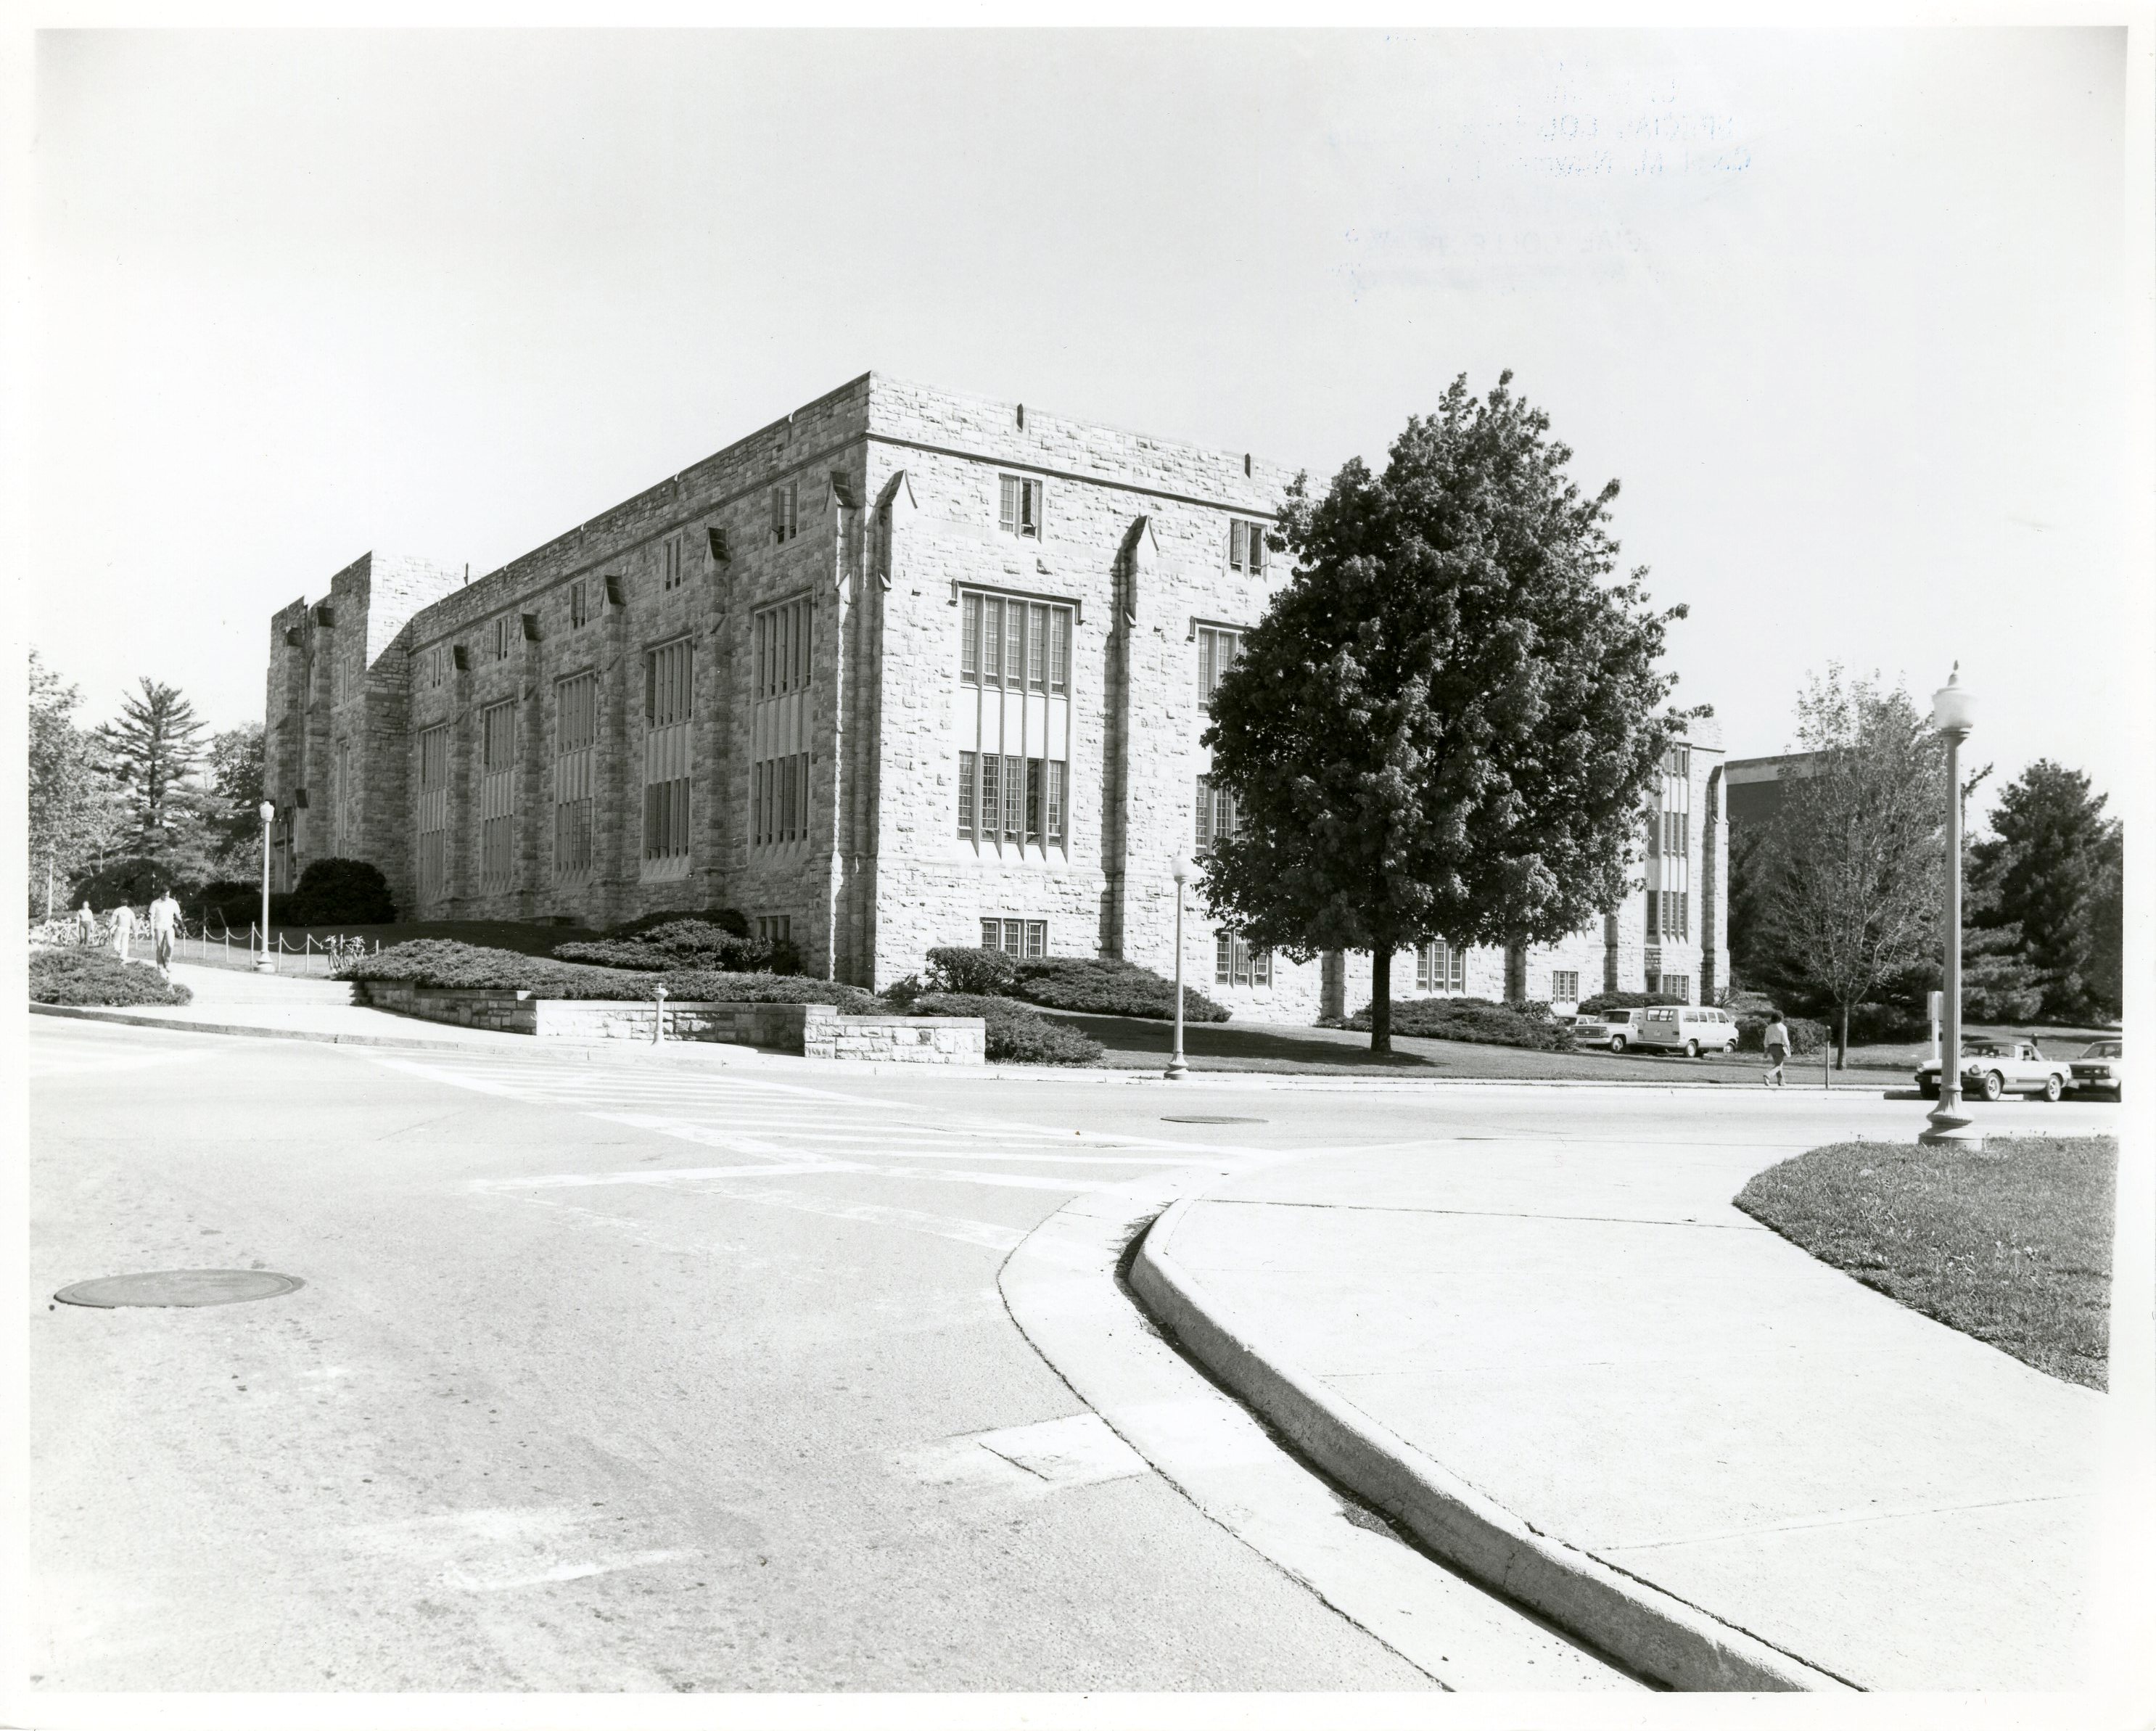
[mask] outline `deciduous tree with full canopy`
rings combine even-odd
[[[46,914],[51,915],[55,889],[64,892],[79,874],[95,868],[119,839],[126,822],[116,788],[100,768],[93,739],[73,722],[80,692],[44,665],[34,647],[28,653],[28,842],[33,895],[42,897]]]
[[[1815,679],[1798,702],[1799,745],[1814,756],[1810,773],[1788,779],[1765,845],[1769,855],[1756,927],[1774,979],[1830,1009],[1836,1017],[1837,1064],[1845,1064],[1851,1013],[1881,987],[1920,967],[1935,953],[1944,859],[1945,758],[1942,742],[1903,691],[1871,680],[1848,681],[1836,665]]]
[[[1336,948],[1373,956],[1372,1051],[1390,1050],[1390,962],[1394,952],[1437,939],[1462,945],[1551,941],[1575,932],[1625,895],[1649,785],[1670,742],[1692,714],[1664,709],[1676,678],[1658,668],[1667,622],[1685,610],[1650,609],[1639,571],[1614,578],[1620,547],[1606,529],[1618,483],[1584,496],[1564,473],[1572,453],[1549,438],[1548,416],[1512,393],[1509,372],[1481,398],[1456,378],[1431,415],[1412,417],[1378,474],[1354,459],[1315,500],[1298,477],[1271,542],[1293,553],[1296,568],[1210,698],[1212,778],[1235,795],[1240,823],[1206,852],[1204,894],[1212,913],[1236,934],[1301,961]]]

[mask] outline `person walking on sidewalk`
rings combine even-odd
[[[179,905],[167,886],[149,907],[149,926],[154,945],[156,963],[162,975],[168,980],[175,935],[180,912]]]
[[[114,952],[122,962],[131,960],[130,951],[136,923],[136,917],[131,905],[124,901],[113,910],[111,935]]]
[[[86,898],[74,917],[80,943],[85,948],[95,946],[97,923],[96,918]]]
[[[1763,1032],[1763,1040],[1769,1066],[1763,1080],[1763,1085],[1774,1087],[1784,1086],[1784,1068],[1791,1042],[1789,1033],[1778,1009],[1769,1009],[1770,1020]]]

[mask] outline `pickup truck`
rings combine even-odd
[[[1962,1071],[1963,1094],[1994,1102],[2010,1092],[2041,1097],[2050,1102],[2059,1102],[2072,1081],[2066,1061],[2046,1058],[2035,1041],[1972,1039],[1964,1041]],[[1916,1071],[1916,1084],[1925,1098],[1937,1097],[1939,1089],[1940,1065],[1928,1061]]]

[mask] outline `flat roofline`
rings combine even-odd
[[[1253,450],[1238,450],[1204,444],[1188,438],[1068,413],[1048,405],[1020,403],[1019,399],[953,389],[930,382],[884,372],[873,372],[863,376],[869,380],[872,417],[875,384],[882,383],[927,393],[957,403],[969,403],[1009,412],[1014,423],[1016,410],[1022,406],[1072,426],[1090,429],[1148,442],[1158,447],[1177,449],[1236,463],[1248,457],[1254,469],[1260,465],[1279,472],[1290,473],[1305,469],[1307,465],[1287,464]]]

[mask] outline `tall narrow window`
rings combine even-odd
[[[662,590],[678,588],[682,580],[683,563],[682,537],[677,535],[665,537],[659,544]]]
[[[1066,845],[1070,818],[1070,656],[1076,609],[1062,604],[987,592],[963,591],[959,593],[957,738],[953,742],[961,768],[957,812],[959,835],[1004,850]]]
[[[798,480],[790,480],[772,487],[770,494],[771,535],[774,543],[783,543],[795,537],[798,532],[799,488]]]
[[[584,578],[571,582],[569,596],[572,629],[580,629],[589,622],[591,616],[588,603],[588,586]]]
[[[1269,949],[1254,948],[1248,942],[1224,932],[1216,935],[1215,954],[1215,984],[1269,987],[1272,984],[1272,953]]]
[[[980,760],[981,836],[986,840],[996,840],[1000,832],[1002,758],[997,753],[983,754]]]
[[[1005,606],[1004,649],[1003,682],[1007,689],[1023,690],[1027,609],[1024,604],[1013,600]]]
[[[1006,756],[1004,760],[1003,774],[1004,790],[1004,834],[1008,840],[1020,840],[1024,832],[1025,795],[1027,782],[1024,767],[1025,760],[1014,756]]]
[[[505,660],[509,656],[512,636],[512,619],[506,614],[495,619],[493,623],[495,660]]]
[[[1021,538],[1038,538],[1042,535],[1045,511],[1044,484],[1037,479],[1006,475],[999,478],[998,527]]]
[[[418,890],[423,904],[437,903],[447,892],[447,835],[449,825],[449,727],[446,723],[423,730],[418,738]]]
[[[1199,850],[1233,836],[1237,832],[1239,817],[1236,802],[1230,790],[1208,776],[1197,778],[1195,840]]]
[[[685,874],[690,856],[694,662],[692,641],[685,638],[648,651],[645,656],[645,731],[644,775],[643,876],[667,877]]]
[[[572,882],[588,878],[593,870],[598,684],[596,674],[588,672],[558,681],[556,686],[556,748],[553,768],[554,824],[553,874],[557,881]]]
[[[514,887],[515,767],[516,741],[516,706],[513,701],[492,704],[481,712],[482,772],[480,810],[480,876],[482,890],[495,893]]]
[[[1042,691],[1047,689],[1048,649],[1048,607],[1035,603],[1030,609],[1030,622],[1027,643],[1027,686],[1031,691]]]
[[[1198,701],[1201,710],[1239,657],[1241,631],[1216,627],[1199,627],[1198,632],[1199,659]]]
[[[757,611],[752,622],[754,700],[751,714],[751,841],[757,847],[792,845],[808,839],[811,780],[809,692],[813,679],[815,614],[810,597],[803,596]]]
[[[1440,940],[1420,946],[1416,952],[1416,989],[1425,993],[1460,994],[1466,990],[1465,967],[1466,950]]]

